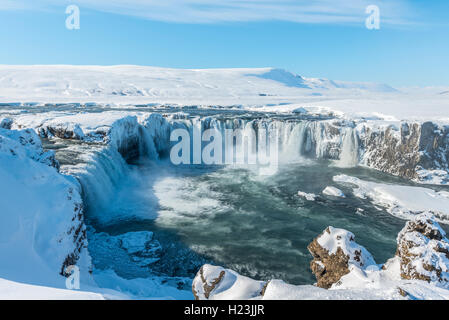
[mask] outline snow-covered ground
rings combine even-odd
[[[315,110],[329,109],[355,117],[379,118],[389,120],[431,120],[447,122],[449,118],[448,97],[444,93],[448,88],[402,88],[397,90],[385,84],[357,83],[303,77],[281,69],[269,68],[247,69],[206,69],[196,70],[135,66],[10,66],[2,65],[0,69],[0,102],[41,103],[94,103],[130,105],[134,104],[165,103],[202,106],[217,105],[228,106],[232,105],[259,110],[289,112],[303,108]]]
[[[53,300],[105,300],[104,296],[98,293],[82,291],[63,289],[45,286],[40,286],[0,279],[0,298],[5,300],[9,299],[14,300],[18,299],[21,300],[40,300],[44,299]]]
[[[443,191],[438,192],[428,188],[410,186],[406,186],[390,184],[384,184],[367,181],[362,180],[358,178],[345,175],[339,175],[332,178],[335,182],[352,187],[354,195],[363,199],[367,198],[372,201],[374,205],[384,208],[393,215],[403,219],[411,219],[416,215],[426,211],[432,212],[440,222],[449,223],[449,192]]]

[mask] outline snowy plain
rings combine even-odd
[[[448,88],[442,87],[416,88],[393,88],[385,84],[361,83],[302,77],[282,69],[271,68],[223,69],[175,69],[139,66],[68,66],[64,65],[46,66],[14,66],[0,65],[0,102],[37,104],[50,103],[99,103],[112,105],[159,104],[172,104],[206,106],[236,106],[263,111],[291,112],[303,107],[312,111],[330,110],[353,117],[362,117],[387,120],[420,120],[449,121],[449,98],[447,94]]]

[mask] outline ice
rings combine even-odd
[[[402,88],[400,92],[386,85],[365,83],[353,83],[323,79],[307,78],[293,74],[285,70],[269,68],[249,69],[207,69],[201,70],[132,66],[5,66],[0,66],[2,95],[0,102],[15,102],[19,104],[32,101],[34,106],[46,103],[83,103],[89,106],[101,104],[118,105],[163,103],[186,105],[210,106],[227,105],[242,105],[246,108],[266,107],[272,111],[291,111],[300,108],[308,110],[327,109],[334,113],[341,113],[354,117],[371,117],[381,114],[384,119],[433,120],[449,119],[446,96],[441,94],[444,88]]]
[[[428,188],[388,184],[378,183],[362,180],[358,178],[345,175],[338,175],[333,178],[334,181],[343,185],[352,186],[354,195],[363,199],[368,199],[378,206],[383,207],[391,214],[397,217],[405,219],[411,219],[416,215],[426,211],[432,212],[441,223],[449,223],[449,199],[445,192],[438,192]]]
[[[304,198],[309,201],[315,201],[315,200],[317,196],[315,194],[311,193],[307,193],[300,191],[298,191],[298,194],[299,196]]]
[[[335,187],[331,186],[328,186],[321,192],[325,195],[336,197],[344,198],[346,197],[344,193],[339,189]]]

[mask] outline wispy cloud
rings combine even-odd
[[[73,0],[69,1],[63,0],[0,0],[0,9],[12,7],[12,3],[17,6],[38,5],[42,7],[75,4],[87,8],[111,13],[135,16],[152,20],[182,23],[212,23],[244,21],[263,21],[272,20],[302,23],[350,24],[363,22],[366,17],[365,9],[368,5],[375,4],[380,7],[383,22],[391,24],[402,24],[406,22],[406,16],[410,13],[406,0]]]
[[[24,9],[28,7],[28,6],[24,1],[6,0],[0,0],[0,10],[13,10]]]

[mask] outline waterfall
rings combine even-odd
[[[85,195],[88,204],[100,210],[108,201],[118,183],[127,173],[129,169],[125,160],[129,154],[157,161],[160,157],[169,154],[172,146],[178,142],[170,142],[170,134],[174,129],[181,128],[188,130],[191,138],[191,164],[202,164],[201,156],[203,148],[211,142],[201,140],[201,134],[209,128],[221,134],[223,142],[229,129],[241,129],[243,146],[248,148],[238,155],[234,141],[232,147],[233,163],[245,164],[254,164],[254,157],[267,160],[267,149],[271,139],[277,138],[279,157],[275,158],[282,163],[301,162],[306,158],[338,159],[335,164],[340,167],[352,167],[358,165],[358,137],[355,129],[350,127],[337,127],[333,124],[322,121],[297,121],[273,119],[232,119],[208,117],[199,117],[189,118],[178,115],[167,118],[159,114],[152,114],[147,117],[139,120],[135,117],[127,117],[118,121],[112,132],[109,146],[97,153],[79,176]],[[223,164],[226,164],[226,149],[223,143]],[[201,148],[199,157],[195,150]],[[195,135],[199,146],[194,144]]]
[[[345,168],[357,166],[359,161],[358,156],[358,148],[359,150],[357,132],[353,128],[349,127],[344,129],[343,137],[342,135],[341,139],[342,141],[341,146],[341,150],[339,160],[336,161],[336,165],[339,167]]]
[[[145,156],[151,160],[155,160],[159,159],[160,155],[168,153],[170,148],[170,134],[171,126],[169,122],[163,117],[159,114],[152,114],[142,122],[141,133],[141,137],[142,141],[140,144],[140,157]]]
[[[306,131],[308,126],[307,122],[301,122],[285,123],[279,122],[281,127],[280,142],[281,149],[280,160],[283,162],[289,162],[302,161],[304,158],[304,143],[307,139]]]
[[[229,129],[236,130],[241,130],[240,134],[245,142],[245,148],[249,146],[249,153],[245,151],[244,159],[234,159],[239,163],[246,163],[256,156],[260,156],[259,152],[269,140],[265,140],[260,136],[263,132],[269,137],[277,138],[278,145],[279,161],[285,163],[304,162],[306,158],[333,159],[338,159],[340,154],[344,154],[344,164],[352,166],[356,164],[358,155],[349,155],[352,151],[356,152],[357,146],[353,145],[357,143],[356,138],[344,133],[343,139],[340,133],[341,129],[337,128],[326,122],[301,120],[297,121],[273,119],[225,119],[210,117],[197,117],[189,119],[174,117],[164,124],[169,127],[166,131],[182,128],[189,131],[190,140],[190,156],[192,164],[201,164],[201,150],[211,142],[201,140],[203,132],[210,129],[216,132],[216,136],[222,138],[223,144],[223,163],[226,163],[225,155],[230,151],[230,147],[224,144]],[[172,146],[178,142],[168,143],[167,132],[164,136],[164,144]],[[237,143],[237,133],[233,137],[234,144]],[[255,143],[249,138],[255,134]],[[343,152],[339,152],[341,147],[347,148]]]
[[[92,210],[101,210],[106,207],[115,189],[123,178],[128,174],[129,170],[125,161],[116,148],[108,147],[103,150],[96,153],[92,158],[88,165],[81,171],[76,174],[79,181],[82,187],[85,204]]]

